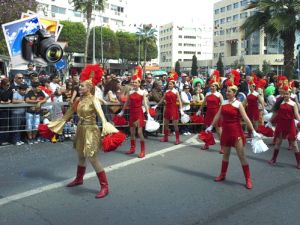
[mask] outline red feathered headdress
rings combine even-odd
[[[168,80],[171,81],[177,81],[178,77],[179,77],[177,72],[175,71],[171,71],[169,74]]]
[[[287,77],[283,75],[279,75],[277,79],[277,87],[279,87],[279,88],[283,86],[284,84],[287,85],[288,85],[288,81]]]
[[[103,69],[97,64],[87,64],[81,72],[80,79],[81,82],[88,80],[91,80],[94,86],[96,86],[102,79],[103,73]]]
[[[143,72],[142,71],[142,67],[140,66],[136,66],[135,69],[134,75],[132,76],[132,80],[138,80],[136,79],[142,80],[142,76]]]
[[[214,70],[214,71],[210,80],[209,81],[210,84],[218,84],[216,85],[220,86],[220,72],[218,70]]]
[[[240,73],[236,70],[231,70],[231,73],[230,78],[233,82],[234,85],[238,86],[240,83]]]

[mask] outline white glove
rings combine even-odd
[[[263,111],[264,116],[265,115],[269,114],[268,113],[268,112],[265,108]]]
[[[261,138],[262,136],[254,130],[252,132],[254,138]]]
[[[213,126],[211,125],[205,129],[205,132],[208,133],[208,132],[212,132],[213,128]]]
[[[196,115],[199,116],[201,115],[201,111],[200,110],[196,112]]]
[[[155,110],[157,107],[157,105],[155,105],[150,108],[153,108]]]
[[[122,109],[121,112],[116,115],[120,116],[123,116],[124,112]]]
[[[149,120],[153,120],[153,119],[150,114],[151,113],[147,113],[147,119]]]
[[[267,122],[265,125],[265,127],[273,128],[272,127],[272,123],[271,122]]]
[[[180,109],[180,114],[183,115],[184,115],[184,113],[183,109]]]

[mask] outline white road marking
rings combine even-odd
[[[164,156],[165,153],[170,152],[183,147],[187,145],[184,143],[190,143],[195,141],[198,135],[194,135],[194,136],[188,139],[184,142],[178,145],[174,145],[170,147],[152,153],[146,154],[146,155],[143,159],[137,158],[131,159],[126,161],[109,166],[105,168],[104,168],[106,172],[110,172],[142,161],[145,160],[158,156]],[[63,187],[69,182],[73,180],[73,179],[74,178],[70,179],[44,186],[40,187],[27,191],[13,195],[0,199],[0,206],[25,198],[44,192]],[[85,175],[84,180],[86,180],[92,178],[96,176],[95,172],[90,172]]]

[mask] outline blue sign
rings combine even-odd
[[[60,59],[57,63],[56,61],[55,66],[56,70],[61,70],[65,68],[66,67],[66,63],[65,59],[61,58],[63,59]]]

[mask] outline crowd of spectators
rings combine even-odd
[[[29,64],[27,74],[17,73],[12,80],[5,76],[1,76],[0,91],[0,145],[7,142],[17,145],[21,145],[25,143],[31,144],[38,143],[44,140],[37,135],[37,128],[40,123],[46,123],[50,120],[61,117],[65,109],[59,103],[64,102],[73,103],[79,97],[79,74],[72,72],[70,76],[65,79],[57,74],[47,75],[46,73],[38,74],[34,69],[33,65]],[[108,120],[111,120],[113,115],[121,111],[121,105],[125,103],[129,92],[131,88],[131,72],[124,76],[120,76],[113,74],[105,74],[102,81],[98,84],[94,95],[104,104],[108,106],[103,108]],[[176,83],[176,87],[179,91],[183,105],[183,111],[188,114],[197,111],[204,99],[205,94],[209,91],[208,78],[207,80],[201,76],[197,77],[182,73]],[[154,104],[159,102],[167,88],[167,75],[155,77],[150,74],[145,74],[145,78],[140,87],[148,92],[148,100]],[[72,127],[76,125],[77,120],[75,115],[74,120],[68,122],[64,131],[63,139],[71,136],[72,132]],[[247,79],[250,77],[241,75],[242,80],[240,86],[240,92],[247,95],[248,91]],[[191,133],[189,126],[182,126],[181,133],[185,135],[190,135]],[[273,100],[272,96],[266,96],[266,105]],[[226,87],[221,86],[221,92],[225,98]],[[19,108],[16,104],[29,103],[30,107],[23,104]],[[225,76],[222,81],[226,80]]]

